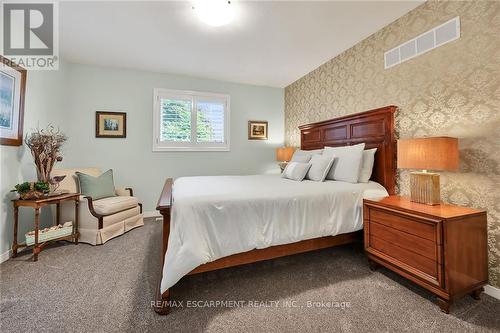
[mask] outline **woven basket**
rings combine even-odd
[[[46,195],[44,192],[40,191],[34,189],[35,184],[36,183],[32,182],[30,184],[30,189],[28,192],[20,194],[20,199],[25,200],[32,200],[39,199],[46,196]]]
[[[43,232],[39,231],[39,243],[62,237],[71,235],[73,230],[73,229],[72,225],[69,225],[69,226],[57,229],[58,230],[54,230]],[[29,246],[34,244],[35,236],[33,235],[28,235],[28,233],[25,234],[26,244]]]
[[[39,199],[45,196],[46,195],[42,192],[34,190],[31,190],[25,193],[19,195],[22,200],[30,200]]]

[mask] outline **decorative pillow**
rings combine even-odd
[[[297,181],[302,181],[305,177],[311,165],[310,163],[290,162],[289,162],[286,167],[282,174],[282,177],[285,178]]]
[[[306,176],[306,178],[314,181],[323,182],[327,175],[335,160],[335,158],[331,156],[317,155],[313,155],[310,161],[311,166]]]
[[[333,147],[325,147],[323,154],[325,156],[337,157],[335,163],[328,173],[326,179],[336,180],[354,183],[358,182],[365,144],[361,143],[353,146]]]
[[[374,163],[374,158],[377,148],[372,148],[374,149],[364,150],[363,152],[362,163],[359,177],[358,182],[363,183],[368,183],[370,178],[372,174]]]
[[[312,156],[315,155],[321,155],[323,151],[323,149],[320,149],[316,150],[308,150],[310,151],[304,150],[296,150],[293,155],[291,161],[292,162],[296,162],[305,163],[309,162]]]
[[[88,196],[95,200],[108,197],[116,196],[113,178],[113,173],[112,168],[99,176],[95,177],[80,172],[76,172],[79,182],[80,193],[85,196]]]

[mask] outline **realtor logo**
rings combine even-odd
[[[2,2],[2,31],[2,54],[18,65],[27,69],[57,69],[58,61],[58,33],[56,21],[57,17],[57,3],[47,2],[26,3],[22,2],[8,3]]]

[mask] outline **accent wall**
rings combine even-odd
[[[389,105],[396,105],[400,108],[396,116],[396,129],[398,137],[405,138],[428,136],[451,136],[459,138],[460,167],[457,173],[445,172],[441,174],[442,200],[455,204],[486,209],[488,213],[488,228],[490,284],[500,287],[500,45],[500,2],[488,1],[429,1],[319,67],[285,88],[285,140],[288,145],[297,146],[301,143],[297,126]],[[461,18],[461,38],[389,69],[384,69],[384,52],[389,50],[457,16]],[[409,180],[408,171],[399,170],[397,180],[399,193],[409,196]]]

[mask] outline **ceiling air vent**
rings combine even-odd
[[[460,21],[458,16],[443,24],[432,29],[384,53],[385,69],[392,67],[438,47],[460,38]]]

